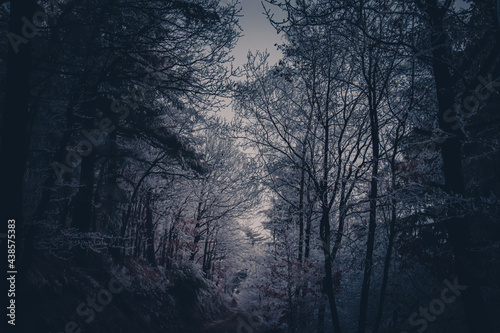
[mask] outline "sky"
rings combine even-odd
[[[269,22],[264,13],[264,9],[261,0],[240,0],[240,5],[242,9],[240,13],[239,23],[243,31],[243,36],[239,39],[235,48],[233,49],[232,54],[235,58],[233,64],[235,67],[244,65],[247,61],[247,55],[249,50],[255,53],[256,49],[262,51],[266,50],[270,53],[269,60],[269,64],[275,64],[281,57],[281,53],[276,48],[275,44],[282,42],[280,36],[276,32]],[[461,9],[468,5],[462,0],[456,0],[454,5]],[[275,8],[273,11],[277,17],[280,17],[278,12]],[[265,3],[266,8],[273,9],[271,5]]]
[[[275,44],[281,43],[281,39],[269,22],[264,13],[264,9],[260,0],[240,0],[242,9],[240,13],[239,24],[243,30],[242,35],[232,53],[234,57],[234,66],[241,66],[247,62],[247,55],[249,50],[255,53],[256,49],[262,51],[267,50],[270,54],[269,61],[272,65],[280,59],[280,51],[277,50]],[[266,3],[266,7],[271,6]]]
[[[238,40],[236,45],[230,54],[234,57],[233,66],[234,68],[238,67],[242,68],[247,62],[247,56],[249,51],[255,54],[257,50],[262,51],[266,51],[270,54],[268,60],[271,65],[277,63],[281,56],[281,52],[277,50],[276,44],[282,43],[281,39],[269,22],[264,13],[264,9],[260,0],[240,0],[241,12],[240,10],[239,24],[242,29],[242,35]],[[221,110],[221,116],[228,120],[233,119],[234,113],[231,106]],[[270,5],[266,4],[266,7]]]
[[[266,50],[270,53],[268,61],[272,64],[276,63],[280,57],[280,51],[277,50],[275,44],[280,44],[281,40],[275,29],[273,28],[264,14],[264,9],[260,0],[240,0],[242,9],[240,13],[239,24],[243,30],[242,35],[238,41],[235,48],[232,53],[234,57],[234,66],[241,66],[247,62],[247,55],[249,50],[255,53],[256,49],[262,51]],[[265,7],[269,7],[268,3]]]
[[[257,50],[266,51],[270,54],[268,60],[271,65],[277,63],[281,56],[281,52],[277,50],[275,44],[282,44],[281,36],[277,34],[275,29],[271,25],[265,15],[263,6],[261,0],[240,0],[240,5],[242,9],[240,13],[239,23],[241,28],[243,29],[242,34],[231,54],[234,58],[233,67],[242,67],[247,61],[247,55],[250,50],[253,54]],[[223,110],[221,115],[228,120],[232,119],[234,114],[230,107]],[[265,3],[266,8],[274,9],[275,17],[281,18],[278,11],[269,4]],[[462,8],[466,5],[463,0],[456,0],[455,5]],[[223,0],[222,3],[230,2],[232,0]]]

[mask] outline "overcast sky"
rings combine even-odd
[[[270,64],[275,64],[281,58],[281,54],[275,45],[281,43],[280,37],[271,25],[266,17],[260,0],[240,0],[240,5],[242,9],[240,13],[239,24],[243,30],[242,35],[239,39],[235,47],[231,53],[234,58],[233,67],[242,67],[247,61],[247,55],[250,50],[254,55],[256,50],[266,51],[270,54],[268,59]],[[232,120],[234,113],[231,106],[221,111],[221,115],[228,120]]]
[[[242,11],[239,13],[243,16],[239,18],[239,23],[243,31],[243,35],[239,40],[235,48],[232,53],[235,59],[233,64],[236,66],[240,66],[246,63],[248,51],[252,51],[254,54],[256,50],[262,51],[266,50],[270,53],[269,62],[272,64],[276,63],[280,57],[280,53],[276,48],[275,43],[281,43],[280,37],[270,24],[265,15],[263,14],[264,10],[260,0],[241,0]]]

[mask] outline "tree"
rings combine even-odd
[[[457,86],[456,81],[457,76],[470,76],[474,73],[481,73],[477,68],[473,67],[471,61],[456,59],[445,21],[451,10],[452,1],[447,1],[443,4],[433,1],[415,1],[419,10],[426,15],[427,27],[430,39],[429,46],[431,50],[429,63],[433,70],[438,107],[437,114],[439,129],[450,137],[441,144],[441,155],[443,160],[444,190],[451,196],[465,196],[465,181],[463,171],[463,157],[462,150],[464,134],[462,129],[449,121],[449,114],[458,111],[455,107]],[[461,210],[459,203],[455,202],[448,207],[448,218],[446,222],[448,227],[449,239],[453,248],[455,258],[456,270],[459,280],[469,287],[463,296],[469,330],[492,331],[477,276],[473,273],[474,269],[474,255],[470,252],[471,242],[471,236],[467,216],[455,213]],[[477,53],[479,48],[487,41],[492,41],[498,48],[498,39],[492,36],[496,18],[486,13],[491,13],[496,4],[492,1],[485,4],[476,6],[476,13],[480,12],[486,15],[482,24],[474,23],[482,27],[482,34],[477,41],[467,41],[465,52],[468,58],[481,62],[483,70],[495,61],[496,56],[484,58]],[[464,107],[470,110],[472,105],[465,103]],[[497,20],[495,29],[499,29]],[[465,85],[469,84],[465,77]],[[455,65],[454,60],[460,63]]]

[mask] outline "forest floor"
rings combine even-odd
[[[228,317],[211,323],[205,326],[202,331],[196,332],[193,333],[237,333],[238,331],[238,326],[237,315],[235,314],[233,315]]]

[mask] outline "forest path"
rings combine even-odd
[[[238,317],[242,317],[238,314],[234,314],[224,319],[219,320],[211,323],[207,325],[201,330],[196,332],[197,333],[250,333],[256,333],[254,329],[246,330],[243,328],[238,331],[238,327],[240,322],[238,321]]]

